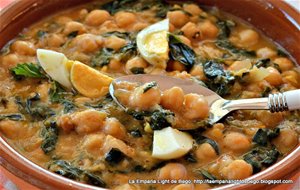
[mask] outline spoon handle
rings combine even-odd
[[[272,112],[280,112],[284,111],[300,109],[300,89],[298,90],[294,90],[282,93],[272,94],[270,94],[268,98],[257,98],[247,99],[233,100],[229,100],[224,103],[224,105],[223,109],[227,109],[229,111],[237,110],[241,109],[262,110],[269,110]]]

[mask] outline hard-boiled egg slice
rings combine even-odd
[[[59,83],[65,87],[71,89],[72,85],[70,79],[70,69],[72,65],[72,61],[69,61],[65,55],[61,53],[50,50],[42,49],[38,49],[37,52],[37,57],[40,64],[45,71],[51,78]]]
[[[143,58],[151,64],[155,66],[155,67],[166,68],[166,63],[169,58],[168,55],[169,47],[168,42],[169,20],[170,19],[165,19],[146,28],[139,32],[137,36],[137,46],[140,53]]]
[[[87,97],[96,98],[102,97],[108,93],[108,89],[111,82],[112,82],[113,78],[110,77],[86,65],[78,61],[74,61],[73,65],[72,65],[70,78],[73,85],[76,90],[83,95]]]
[[[170,127],[159,130],[154,130],[153,149],[152,156],[156,158],[163,159],[171,159],[178,158],[184,155],[189,152],[192,148],[193,144],[193,140],[191,136],[189,134],[180,131],[171,127]]]

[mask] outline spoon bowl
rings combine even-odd
[[[119,101],[114,94],[115,91],[114,84],[120,82],[125,81],[134,83],[138,83],[142,84],[155,81],[158,85],[160,90],[164,91],[171,88],[175,86],[182,88],[185,94],[192,93],[203,95],[208,103],[209,108],[210,106],[209,117],[209,123],[212,124],[216,123],[229,113],[235,110],[247,109],[252,110],[269,110],[272,112],[276,112],[283,111],[300,109],[300,90],[294,90],[282,93],[274,94],[270,94],[269,97],[259,98],[244,99],[234,100],[228,100],[224,99],[220,96],[211,90],[197,83],[192,80],[186,79],[181,79],[173,77],[161,75],[140,74],[136,75],[129,75],[120,77],[116,79],[110,84],[109,91],[113,99],[119,106],[125,110],[129,109],[121,103]]]

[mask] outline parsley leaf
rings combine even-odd
[[[15,78],[19,79],[20,76],[23,77],[42,78],[45,78],[45,74],[43,73],[42,69],[39,65],[31,63],[21,63],[23,64],[19,64],[15,67],[11,69],[12,75],[16,77]]]

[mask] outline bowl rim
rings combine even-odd
[[[49,171],[31,161],[24,156],[16,150],[10,145],[2,134],[0,134],[0,163],[3,167],[17,176],[24,179],[27,182],[31,184],[36,185],[39,187],[45,187],[44,185],[50,185],[50,187],[46,187],[48,189],[57,188],[80,189],[95,190],[93,189],[104,190],[106,189],[86,184],[69,179]],[[275,172],[271,172],[276,169],[276,173],[281,173],[280,178],[300,168],[300,143],[298,143],[298,146],[292,150],[289,154],[282,159],[266,169],[245,179],[246,180],[271,180],[278,179],[278,177],[275,177]],[[285,1],[265,0],[273,5],[275,1],[278,4],[277,7],[280,7],[280,11],[288,15],[299,15],[300,11],[296,9],[286,2]],[[236,189],[244,189],[249,188],[249,184],[228,184],[218,187],[214,188],[215,190]],[[14,7],[20,2],[18,1],[14,1],[0,11],[0,17]],[[28,11],[29,11],[32,6],[36,6],[33,1],[28,8],[19,14],[23,14]],[[251,185],[251,189],[257,189],[265,184],[254,184],[256,185]],[[286,170],[287,165],[295,165],[294,170],[290,171]],[[296,19],[293,17],[291,17],[296,24],[296,25],[300,26],[300,19]],[[288,11],[291,14],[287,14]]]

